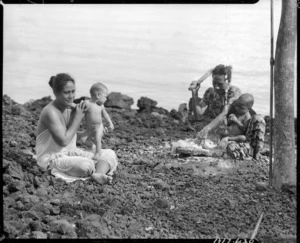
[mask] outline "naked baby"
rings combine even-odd
[[[82,142],[86,142],[89,138],[96,146],[96,150],[94,155],[94,159],[98,159],[100,156],[102,145],[101,141],[103,134],[106,134],[109,130],[113,130],[114,126],[108,114],[105,109],[104,104],[108,95],[108,91],[107,87],[103,84],[98,82],[98,83],[93,84],[90,90],[91,99],[86,101],[87,110],[85,114],[85,120],[87,129],[81,134],[80,139]],[[109,124],[108,128],[103,126],[102,118],[104,118]]]

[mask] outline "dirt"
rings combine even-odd
[[[190,130],[176,117],[164,111],[164,116],[155,116],[149,112],[140,112],[136,110],[124,110],[113,108],[106,108],[115,126],[115,130],[103,138],[103,147],[113,149],[118,156],[119,164],[112,185],[100,185],[90,180],[67,183],[54,177],[48,172],[41,172],[34,158],[35,150],[35,130],[41,109],[52,100],[48,97],[27,103],[23,105],[16,103],[7,96],[3,94],[2,113],[3,137],[3,227],[2,237],[11,238],[44,238],[53,239],[76,238],[169,238],[176,239],[195,238],[199,239],[226,238],[250,238],[261,213],[264,213],[256,238],[264,242],[277,242],[273,239],[291,239],[291,242],[296,242],[296,192],[291,190],[278,192],[268,186],[268,156],[263,156],[259,161],[251,160],[237,161],[215,157],[181,157],[171,152],[170,142],[193,137],[195,133]],[[206,121],[196,123],[198,131]]]

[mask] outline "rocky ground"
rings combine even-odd
[[[103,147],[115,150],[119,160],[119,166],[112,185],[99,185],[90,180],[78,181],[68,184],[46,172],[40,170],[33,156],[35,152],[35,130],[41,109],[51,101],[50,97],[21,105],[3,95],[2,129],[3,135],[3,210],[4,238],[44,238],[53,239],[76,238],[203,238],[250,238],[261,213],[264,213],[256,238],[265,242],[276,242],[275,239],[285,238],[284,242],[296,242],[296,191],[290,190],[278,193],[266,185],[268,181],[268,157],[264,157],[259,161],[250,160],[236,161],[221,158],[199,157],[182,158],[170,152],[170,142],[193,137],[194,133],[180,121],[180,115],[173,111],[171,113],[161,108],[141,111],[112,108],[106,108],[115,125],[115,130],[104,138]],[[203,122],[197,125],[203,126]]]

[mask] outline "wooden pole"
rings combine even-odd
[[[276,45],[275,63],[274,70],[274,97],[275,107],[274,130],[274,158],[272,180],[272,185],[277,191],[281,190],[283,185],[287,185],[296,186],[296,166],[295,135],[294,102],[295,57],[296,51],[297,25],[297,1],[293,0],[285,0],[281,2],[282,4],[282,9],[280,23]]]
[[[272,162],[273,152],[273,91],[273,85],[274,63],[274,45],[273,22],[273,0],[270,1],[271,5],[270,7],[271,21],[271,44],[270,70],[270,119],[269,123],[270,131],[270,137],[269,146],[270,150],[269,157],[269,185],[272,185],[272,166],[273,160]]]

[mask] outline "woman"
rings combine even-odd
[[[76,147],[77,130],[84,115],[86,108],[84,101],[77,105],[73,103],[75,96],[75,81],[69,74],[61,73],[54,76],[52,76],[49,82],[56,99],[43,108],[38,124],[36,134],[36,142],[37,164],[44,170],[50,170],[54,169],[58,171],[74,177],[87,177],[89,176],[97,182],[101,184],[112,181],[112,174],[117,166],[117,158],[115,152],[109,149],[103,149],[98,161],[93,160],[93,153],[81,150]]]
[[[203,76],[197,81],[193,81],[189,89],[196,93],[200,87],[200,84],[212,73],[212,81],[213,87],[208,88],[205,92],[200,102],[196,104],[196,109],[197,115],[206,115],[210,117],[210,118],[214,118],[218,116],[223,110],[226,104],[231,104],[235,100],[241,95],[241,90],[237,87],[231,85],[231,74],[232,70],[231,66],[225,66],[222,64],[215,66],[215,68],[210,70]]]

